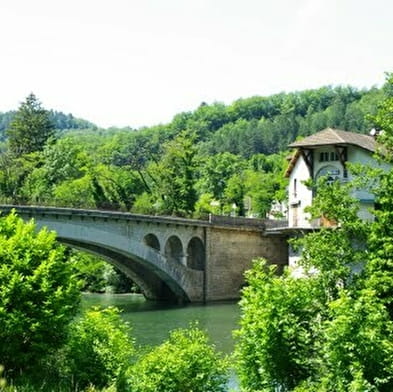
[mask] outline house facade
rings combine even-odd
[[[375,137],[329,128],[328,128],[294,143],[288,146],[296,150],[289,164],[286,174],[289,178],[288,197],[288,227],[293,228],[309,228],[318,227],[328,224],[321,219],[310,221],[309,216],[303,209],[312,204],[314,194],[312,190],[303,183],[307,180],[316,180],[320,177],[326,176],[333,181],[347,182],[352,180],[352,176],[347,167],[348,162],[365,164],[374,167],[378,166],[386,168],[385,164],[379,162],[373,157],[376,147]],[[356,190],[353,195],[360,201],[359,216],[363,219],[373,219],[370,210],[374,205],[374,196],[365,190]]]

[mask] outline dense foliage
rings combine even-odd
[[[336,182],[332,184],[322,179],[316,184],[317,192],[313,205],[309,210],[312,218],[324,217],[337,224],[332,228],[324,228],[298,239],[294,244],[303,249],[299,263],[303,276],[296,278],[288,273],[278,277],[261,261],[256,262],[252,271],[247,274],[249,286],[243,291],[241,327],[238,333],[237,354],[242,385],[245,391],[362,391],[376,391],[387,392],[393,390],[393,263],[392,242],[393,170],[379,171],[367,170],[376,177],[368,178],[378,201],[378,208],[374,213],[377,219],[372,222],[361,221],[358,217],[358,202],[350,196],[351,188],[356,188],[357,182],[341,186]],[[381,159],[392,161],[390,146],[393,139],[392,95],[388,95],[374,119],[376,126],[384,130],[380,139],[386,147],[381,149]],[[363,186],[367,183],[361,178]]]
[[[273,268],[268,268],[264,260],[256,260],[252,269],[247,274],[247,281],[248,285],[243,291],[240,305],[242,309],[241,328],[236,334],[238,340],[237,353],[240,380],[246,391],[260,391],[291,390],[302,380],[306,379],[313,373],[314,365],[315,340],[318,332],[315,323],[316,316],[321,310],[321,305],[317,299],[321,296],[319,284],[315,279],[303,280],[291,277],[288,273],[279,278]]]
[[[80,296],[78,282],[73,276],[71,267],[66,261],[63,248],[57,245],[55,238],[55,234],[42,230],[37,233],[32,222],[26,224],[14,214],[0,219],[0,337],[1,341],[0,350],[0,361],[6,368],[8,372],[12,370],[26,370],[34,367],[52,350],[62,345],[66,339],[68,322],[74,317],[77,310]]]
[[[297,241],[302,246],[302,257],[299,263],[303,269],[304,278],[296,278],[287,273],[278,277],[263,263],[257,262],[247,276],[249,286],[244,290],[241,305],[243,312],[237,350],[242,383],[246,391],[275,391],[278,387],[285,391],[305,390],[310,391],[364,391],[368,390],[389,391],[393,389],[393,340],[393,320],[390,311],[392,283],[390,261],[392,256],[385,249],[392,240],[385,237],[383,257],[381,261],[381,248],[375,250],[373,242],[382,228],[390,230],[381,220],[367,226],[355,216],[348,220],[348,214],[340,215],[345,210],[338,208],[334,211],[329,189],[319,193],[314,213],[323,211],[335,219],[340,226],[334,229],[323,228]],[[371,240],[365,243],[366,233]],[[347,195],[344,205],[350,200]]]
[[[201,330],[195,327],[191,327],[186,330],[176,330],[172,332],[168,340],[148,353],[143,355],[128,371],[128,390],[135,392],[175,392],[182,391],[205,392],[222,392],[226,390],[227,372],[227,361],[216,353],[213,346],[209,345],[207,337]]]
[[[47,142],[55,137],[54,126],[49,118],[49,114],[46,110],[42,108],[41,104],[37,99],[34,94],[30,94],[22,104],[19,109],[15,114],[7,130],[8,141],[10,150],[14,155],[18,156],[42,150]]]
[[[3,144],[0,162],[0,201],[10,203],[48,204],[61,206],[112,209],[151,214],[167,214],[202,217],[209,213],[265,217],[273,202],[284,201],[286,182],[281,175],[286,164],[285,153],[288,144],[299,137],[306,136],[329,126],[359,132],[368,132],[373,123],[364,114],[375,114],[377,105],[384,93],[384,89],[359,90],[349,87],[323,88],[286,94],[282,93],[266,97],[254,97],[238,100],[227,106],[220,103],[202,104],[194,111],[177,114],[170,123],[137,130],[117,129],[99,130],[91,124],[56,112],[43,111],[35,96],[31,94],[16,112],[0,114],[0,122],[10,136]],[[22,115],[32,99],[36,105],[31,105],[31,114],[60,129],[56,134],[57,141],[48,137],[46,128],[42,127],[38,144],[19,142],[13,137],[16,123],[21,130],[29,129],[29,119]],[[15,142],[20,153],[15,157]],[[23,131],[24,137],[31,134]]]
[[[203,104],[193,112],[179,114],[168,124],[138,130],[124,129],[99,130],[89,123],[44,110],[34,95],[30,95],[15,113],[0,114],[0,127],[9,137],[1,144],[0,167],[0,202],[43,204],[75,207],[116,209],[135,212],[202,217],[209,213],[266,217],[273,202],[284,200],[286,183],[282,178],[287,144],[299,137],[306,136],[329,126],[366,133],[372,126],[384,131],[381,135],[383,159],[393,162],[392,77],[383,88],[360,91],[349,87],[325,88],[287,94],[241,99],[228,106],[219,103]],[[303,249],[301,266],[307,279],[295,278],[286,272],[280,278],[260,260],[247,275],[248,287],[244,289],[237,352],[240,380],[245,391],[393,391],[393,275],[392,270],[393,172],[381,173],[371,181],[379,203],[375,222],[367,225],[357,219],[357,204],[339,184],[317,183],[318,195],[310,213],[314,216],[323,216],[338,224],[334,229],[323,229],[299,240],[296,245]],[[83,277],[86,288],[102,288],[102,265],[87,256],[76,256],[68,263],[63,248],[55,246],[55,236],[44,231],[35,234],[33,223],[25,225],[14,214],[0,220],[0,338],[0,362],[5,365],[7,379],[27,390],[77,390],[81,388],[144,391],[224,391],[227,363],[216,352],[198,328],[176,331],[160,346],[130,359],[135,352],[128,328],[120,319],[117,310],[93,310],[73,321],[78,302],[78,279]],[[41,376],[24,380],[31,369]],[[389,96],[377,112],[377,103],[385,95]],[[72,274],[78,264],[78,278]]]
[[[123,322],[116,308],[108,308],[101,310],[93,308],[85,313],[82,318],[72,324],[69,338],[65,350],[65,358],[66,366],[75,388],[83,389],[90,384],[100,388],[107,386],[116,382],[120,383],[123,379],[125,370],[129,367],[134,350],[134,346],[130,336],[130,329],[128,325]]]
[[[88,121],[75,117],[71,114],[65,114],[58,111],[48,110],[49,118],[55,129],[62,133],[72,130],[85,129],[97,129],[96,125]],[[0,112],[0,140],[3,140],[7,137],[5,132],[9,127],[11,123],[15,116],[16,112],[14,111],[7,112]]]

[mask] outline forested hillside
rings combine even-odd
[[[53,124],[55,129],[63,131],[67,130],[84,129],[95,129],[98,127],[96,125],[88,121],[79,118],[75,118],[72,114],[65,114],[61,112],[50,110],[48,113],[50,119]],[[4,140],[6,137],[6,131],[9,127],[15,115],[16,111],[8,111],[10,112],[0,113],[0,140]]]
[[[385,93],[384,89],[359,90],[351,87],[324,87],[317,89],[291,93],[282,93],[266,97],[255,97],[240,99],[229,105],[218,103],[209,104],[203,103],[194,111],[177,114],[170,123],[138,129],[99,129],[91,123],[60,112],[46,111],[32,93],[17,111],[0,114],[0,131],[4,137],[0,166],[0,197],[2,202],[41,204],[76,207],[116,209],[151,214],[169,214],[200,217],[208,213],[233,214],[264,217],[270,208],[272,200],[284,200],[286,183],[282,175],[286,162],[286,146],[299,137],[306,136],[327,127],[333,127],[364,133],[373,127],[367,115],[374,114]],[[52,130],[42,135],[43,129],[33,127],[43,119],[50,121]]]

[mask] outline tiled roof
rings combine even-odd
[[[376,146],[375,140],[372,136],[350,132],[339,130],[337,129],[327,128],[303,139],[295,142],[288,146],[292,148],[309,147],[313,147],[329,145],[338,145],[349,144],[357,146],[372,152],[375,152]]]

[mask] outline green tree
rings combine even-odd
[[[371,251],[370,260],[367,266],[367,272],[369,276],[367,286],[375,290],[378,296],[385,304],[392,320],[393,318],[393,254],[392,250],[393,226],[393,169],[379,175],[378,184],[375,190],[378,204],[378,209],[375,211],[376,219],[373,223],[369,239],[369,246]],[[386,160],[392,164],[393,162],[393,73],[387,75],[387,81],[384,87],[386,93],[386,97],[379,107],[377,114],[373,118],[374,123],[377,128],[382,131],[377,140],[383,144],[379,152],[381,159]]]
[[[62,182],[53,189],[53,201],[55,205],[79,208],[96,208],[96,201],[94,195],[94,191],[92,181],[92,175],[87,174],[80,178],[74,179],[70,179]]]
[[[215,199],[214,198],[212,194],[208,193],[205,193],[201,194],[198,200],[195,205],[195,210],[194,217],[197,218],[205,218],[205,220],[208,214],[220,215],[222,212],[222,207],[220,202]]]
[[[278,387],[285,391],[338,391],[391,390],[392,331],[387,311],[376,294],[377,290],[366,289],[370,278],[361,268],[374,256],[367,244],[367,235],[373,232],[373,226],[362,221],[357,217],[358,205],[348,193],[349,187],[342,187],[337,183],[329,184],[322,178],[317,184],[317,195],[309,211],[313,217],[325,217],[337,223],[335,228],[323,228],[298,240],[296,244],[302,248],[302,255],[299,263],[303,270],[304,278],[295,278],[285,274],[280,277],[269,274],[258,263],[248,275],[249,287],[245,289],[241,304],[243,313],[237,351],[240,359],[240,371],[242,383],[246,390],[260,390],[273,391]],[[366,317],[372,308],[374,312]]]
[[[264,218],[271,209],[273,201],[283,201],[286,196],[286,190],[287,182],[281,173],[266,173],[262,171],[245,170],[244,173],[245,197],[249,199],[249,205],[248,214]]]
[[[0,338],[2,343],[0,347],[0,358],[7,370],[26,370],[35,366],[50,353],[64,343],[69,323],[77,311],[80,296],[78,282],[74,278],[71,267],[66,261],[63,247],[57,246],[55,233],[44,230],[36,232],[34,222],[25,223],[13,213],[8,216],[0,219]]]
[[[82,291],[95,292],[101,292],[109,291],[115,293],[128,293],[138,288],[137,287],[134,282],[114,266],[92,254],[87,253],[70,249],[69,261],[74,269],[77,277],[84,284],[80,287]]]
[[[160,212],[185,216],[192,215],[197,199],[197,195],[195,187],[196,179],[196,169],[197,165],[196,158],[195,135],[185,131],[173,140],[165,144],[164,149],[164,153],[159,163],[151,164],[149,169],[151,178],[152,182],[152,192],[156,198],[157,207]]]
[[[243,290],[240,305],[242,313],[240,321],[240,328],[236,333],[237,342],[236,349],[236,354],[238,362],[238,372],[241,384],[245,391],[290,391],[301,382],[311,376],[315,369],[315,353],[317,349],[317,340],[320,335],[319,325],[316,321],[321,309],[321,294],[318,280],[314,278],[306,279],[293,278],[287,273],[280,277],[276,275],[274,267],[268,267],[265,260],[255,260],[251,270],[246,273],[247,287]]]
[[[15,115],[7,131],[10,150],[16,155],[20,155],[37,151],[41,151],[49,140],[55,137],[54,126],[50,119],[49,112],[42,107],[40,102],[32,92],[21,105]]]
[[[359,235],[360,222],[353,216],[356,211],[331,192],[329,203],[314,206],[321,211],[329,209],[331,219],[341,210],[341,215],[345,217],[341,226],[349,227],[352,232],[352,257],[348,258],[349,254],[338,254],[336,262],[330,266],[330,270],[339,270],[339,264],[357,263],[364,267],[363,271],[357,276],[345,274],[347,279],[341,279],[341,284],[337,287],[338,295],[329,305],[329,317],[323,324],[324,334],[321,365],[315,390],[356,391],[391,391],[393,387],[393,283],[392,262],[393,258],[392,243],[393,169],[384,172],[376,171],[377,177],[371,178],[374,188],[378,209],[374,212],[376,219],[360,232],[367,233],[366,239]],[[373,119],[376,126],[384,131],[379,139],[383,145],[379,152],[381,159],[392,162],[393,118],[393,99],[387,88],[387,97],[380,106],[377,114]],[[387,85],[393,85],[393,79],[389,74]],[[336,238],[336,244],[342,240]],[[329,199],[327,193],[324,199]]]
[[[125,370],[129,366],[134,350],[134,344],[130,336],[130,327],[120,317],[118,309],[111,307],[102,310],[95,308],[86,312],[81,318],[75,321],[71,327],[70,335],[65,350],[65,357],[69,373],[72,378],[75,387],[82,388],[92,385],[101,388],[117,382],[120,384],[123,378]]]
[[[172,331],[168,340],[148,353],[143,355],[128,371],[128,390],[135,392],[177,392],[182,391],[205,392],[222,392],[226,390],[227,372],[227,362],[215,351],[213,346],[209,344],[206,334],[196,327],[190,327],[189,329]]]
[[[359,203],[351,195],[355,182],[343,186],[337,181],[333,183],[329,183],[326,178],[320,178],[316,185],[317,196],[313,199],[313,205],[306,210],[311,214],[311,219],[324,217],[338,226],[334,228],[322,228],[317,232],[312,233],[292,242],[294,246],[302,249],[301,266],[311,274],[317,269],[319,273],[319,280],[325,291],[328,300],[335,300],[340,290],[354,285],[356,278],[352,271],[361,269],[366,262],[365,251],[366,244],[369,233],[369,224],[358,217]]]
[[[89,161],[88,155],[83,149],[81,145],[77,145],[71,138],[61,138],[54,143],[46,146],[40,155],[41,162],[29,172],[24,181],[20,191],[25,199],[34,204],[48,204],[53,203],[55,197],[53,193],[57,186],[66,181],[70,181],[82,177],[88,169]]]
[[[231,177],[235,174],[239,174],[246,166],[246,162],[240,157],[229,152],[225,152],[209,156],[199,156],[200,161],[201,161],[198,181],[196,185],[199,192],[202,193],[208,193],[212,194],[214,199],[219,200],[223,199],[225,188],[230,177]]]
[[[319,382],[315,390],[344,392],[349,391],[371,391],[390,392],[393,387],[393,321],[382,301],[377,296],[375,290],[365,289],[351,291],[341,290],[339,298],[329,304],[329,317],[323,325],[324,332],[319,374]]]
[[[29,199],[29,195],[26,195],[23,189],[25,182],[28,181],[30,175],[42,162],[40,155],[37,153],[31,153],[16,157],[8,151],[0,154],[0,196],[4,203],[22,203]]]
[[[246,193],[246,189],[244,181],[244,174],[242,173],[240,174],[236,174],[231,177],[228,181],[224,193],[224,198],[226,206],[226,212],[230,212],[235,209],[236,214],[240,216],[244,216],[245,214],[244,198]]]
[[[108,263],[91,254],[69,249],[70,255],[69,260],[75,272],[75,274],[82,283],[81,288],[82,291],[95,292],[104,292],[108,284],[106,277],[108,273],[110,273],[112,268]]]

